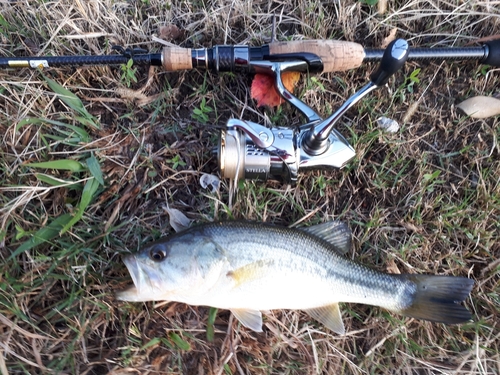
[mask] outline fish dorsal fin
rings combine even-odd
[[[270,273],[268,272],[272,272],[272,267],[274,264],[274,260],[270,259],[262,259],[257,261],[247,264],[246,265],[228,272],[227,276],[233,280],[235,284],[234,287],[236,288],[245,283],[253,281],[264,277]]]
[[[333,220],[325,223],[315,225],[308,227],[303,227],[299,229],[322,239],[326,241],[335,247],[338,252],[342,254],[346,254],[350,250],[351,244],[351,237],[352,235],[350,230],[346,223],[337,220]]]
[[[262,332],[262,316],[261,312],[257,310],[243,309],[232,309],[231,311],[240,323],[246,327],[256,332]]]
[[[333,304],[319,307],[311,309],[303,310],[307,313],[314,319],[320,322],[325,326],[331,330],[337,333],[342,335],[345,333],[345,329],[342,320],[340,309],[338,302]]]

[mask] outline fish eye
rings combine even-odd
[[[150,258],[154,261],[158,262],[163,260],[167,255],[167,253],[163,247],[161,246],[154,246],[150,251]]]

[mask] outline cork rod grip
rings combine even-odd
[[[187,48],[175,47],[164,47],[162,52],[163,64],[163,68],[167,71],[187,70],[192,69],[191,49]]]
[[[351,42],[338,41],[334,40],[305,40],[303,41],[277,42],[269,44],[270,55],[279,54],[307,52],[316,54],[321,58],[324,66],[323,72],[343,71],[359,67],[362,63],[365,56],[364,48],[359,44]]]

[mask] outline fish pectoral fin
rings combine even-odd
[[[352,234],[349,228],[346,223],[336,220],[328,221],[328,222],[307,227],[297,228],[322,239],[326,241],[335,247],[340,254],[344,255],[350,250],[351,246],[351,240]]]
[[[241,309],[231,309],[231,311],[240,323],[246,327],[256,332],[262,332],[262,316],[261,312],[257,310]]]
[[[305,310],[304,311],[310,315],[314,319],[318,321],[331,330],[341,335],[345,334],[345,330],[342,319],[340,310],[338,302],[333,304],[319,307]]]
[[[228,272],[227,276],[232,279],[235,283],[234,288],[238,287],[244,283],[253,281],[261,278],[267,275],[272,269],[273,263],[274,265],[274,260],[270,259],[264,259],[258,261],[247,264],[246,265],[236,269]]]

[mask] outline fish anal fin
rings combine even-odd
[[[256,332],[262,332],[262,316],[261,312],[257,310],[243,309],[232,309],[231,311],[240,323],[246,327]]]
[[[328,221],[328,222],[307,227],[297,228],[308,233],[312,235],[320,238],[326,241],[335,247],[338,252],[343,255],[347,253],[351,247],[351,242],[352,234],[349,228],[346,223],[336,220]]]
[[[231,278],[235,283],[235,288],[247,282],[254,281],[266,276],[268,272],[272,271],[272,267],[275,261],[271,259],[264,259],[254,262],[250,263],[246,265],[228,272],[227,277]]]
[[[345,334],[345,330],[342,319],[340,310],[338,302],[333,304],[319,307],[305,310],[303,310],[307,313],[314,319],[318,321],[331,330],[341,335]]]

